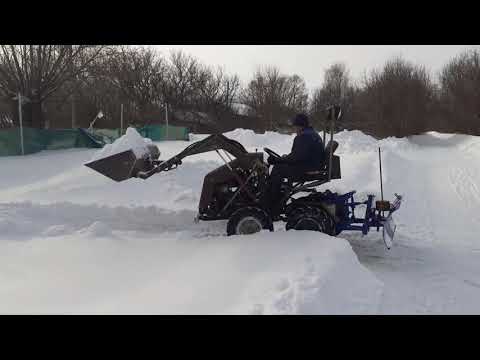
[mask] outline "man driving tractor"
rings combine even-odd
[[[297,114],[291,121],[291,125],[295,127],[297,135],[294,140],[291,153],[280,158],[270,156],[267,160],[269,164],[274,165],[269,178],[269,185],[266,193],[265,202],[267,208],[271,210],[271,214],[272,218],[276,218],[279,214],[280,208],[280,196],[281,186],[283,179],[288,179],[294,181],[300,178],[306,173],[310,171],[320,170],[324,164],[325,156],[324,144],[320,136],[310,125],[308,116],[304,114]]]
[[[282,157],[269,156],[268,163],[273,166],[268,181],[267,190],[262,201],[266,209],[270,210],[270,215],[274,218],[278,217],[280,209],[280,196],[281,186],[283,179],[295,180],[300,178],[306,173],[310,171],[320,170],[324,164],[325,156],[325,152],[322,139],[316,131],[310,126],[308,117],[304,114],[298,114],[291,120],[290,124],[296,128],[297,135],[294,140],[291,153]],[[236,159],[231,162],[212,171],[205,177],[203,185],[201,198],[199,204],[199,214],[208,213],[208,207],[211,202],[216,186],[234,178],[230,169],[238,166],[248,168],[250,165],[249,157],[254,157],[261,156],[261,154],[250,153],[243,159]]]

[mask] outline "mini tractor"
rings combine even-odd
[[[205,210],[199,213],[195,220],[200,221],[227,220],[227,235],[252,234],[266,229],[273,231],[273,221],[270,210],[264,206],[261,200],[267,190],[270,166],[264,159],[264,152],[249,152],[239,143],[221,134],[213,134],[188,146],[180,153],[167,160],[159,160],[160,150],[154,145],[149,145],[150,152],[139,158],[130,150],[87,163],[86,166],[118,182],[133,178],[147,179],[155,174],[176,169],[186,157],[215,150],[230,171],[230,175],[215,185],[214,193],[209,195],[210,202]],[[386,247],[390,249],[396,228],[392,215],[401,206],[402,196],[395,194],[395,200],[391,202],[383,199],[383,191],[380,147],[379,149],[381,200],[374,201],[375,195],[368,195],[365,201],[357,202],[354,198],[356,191],[340,194],[325,190],[321,191],[317,188],[333,180],[341,179],[340,158],[335,152],[339,144],[333,140],[334,123],[342,117],[341,109],[337,106],[332,106],[327,109],[327,119],[330,124],[330,140],[325,147],[326,159],[320,170],[305,173],[296,178],[285,180],[281,190],[281,209],[279,218],[275,219],[285,222],[285,230],[306,230],[322,232],[335,237],[344,231],[359,231],[366,235],[372,227],[381,230]],[[365,214],[361,217],[354,216],[356,206],[365,206]],[[272,157],[282,158],[270,148],[263,148],[265,153]],[[324,128],[323,135],[324,145],[327,132]]]

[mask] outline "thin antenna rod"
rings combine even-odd
[[[331,107],[330,130],[330,140],[329,159],[329,163],[328,178],[329,182],[331,180],[332,168],[333,147],[333,134],[334,130],[335,112],[335,107]]]
[[[326,142],[325,144],[326,138],[327,126],[327,122],[325,119],[324,123],[323,134],[323,144],[325,148],[326,146]]]
[[[381,150],[379,146],[378,150],[379,156],[380,174],[380,178],[381,192],[381,196],[382,204],[384,199],[383,194],[383,182],[382,169],[381,154]],[[384,212],[382,209],[382,216],[384,216]]]
[[[382,169],[381,154],[381,150],[379,146],[378,150],[379,156],[380,173],[380,177],[381,193],[381,198],[382,202],[384,200],[383,195],[383,184]]]
[[[329,120],[329,116],[331,109],[330,111],[330,107],[327,107],[327,112],[326,117],[324,121],[323,132],[323,143],[325,150],[326,148],[326,137],[327,129],[328,125],[327,120]]]

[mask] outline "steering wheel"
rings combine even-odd
[[[264,151],[269,155],[276,158],[281,159],[282,157],[270,149],[268,148],[264,148]]]

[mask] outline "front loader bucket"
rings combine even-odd
[[[120,182],[135,176],[140,171],[148,171],[152,169],[153,165],[148,159],[141,158],[137,158],[135,154],[131,149],[123,152],[119,153],[97,160],[87,163],[84,165],[115,181]]]

